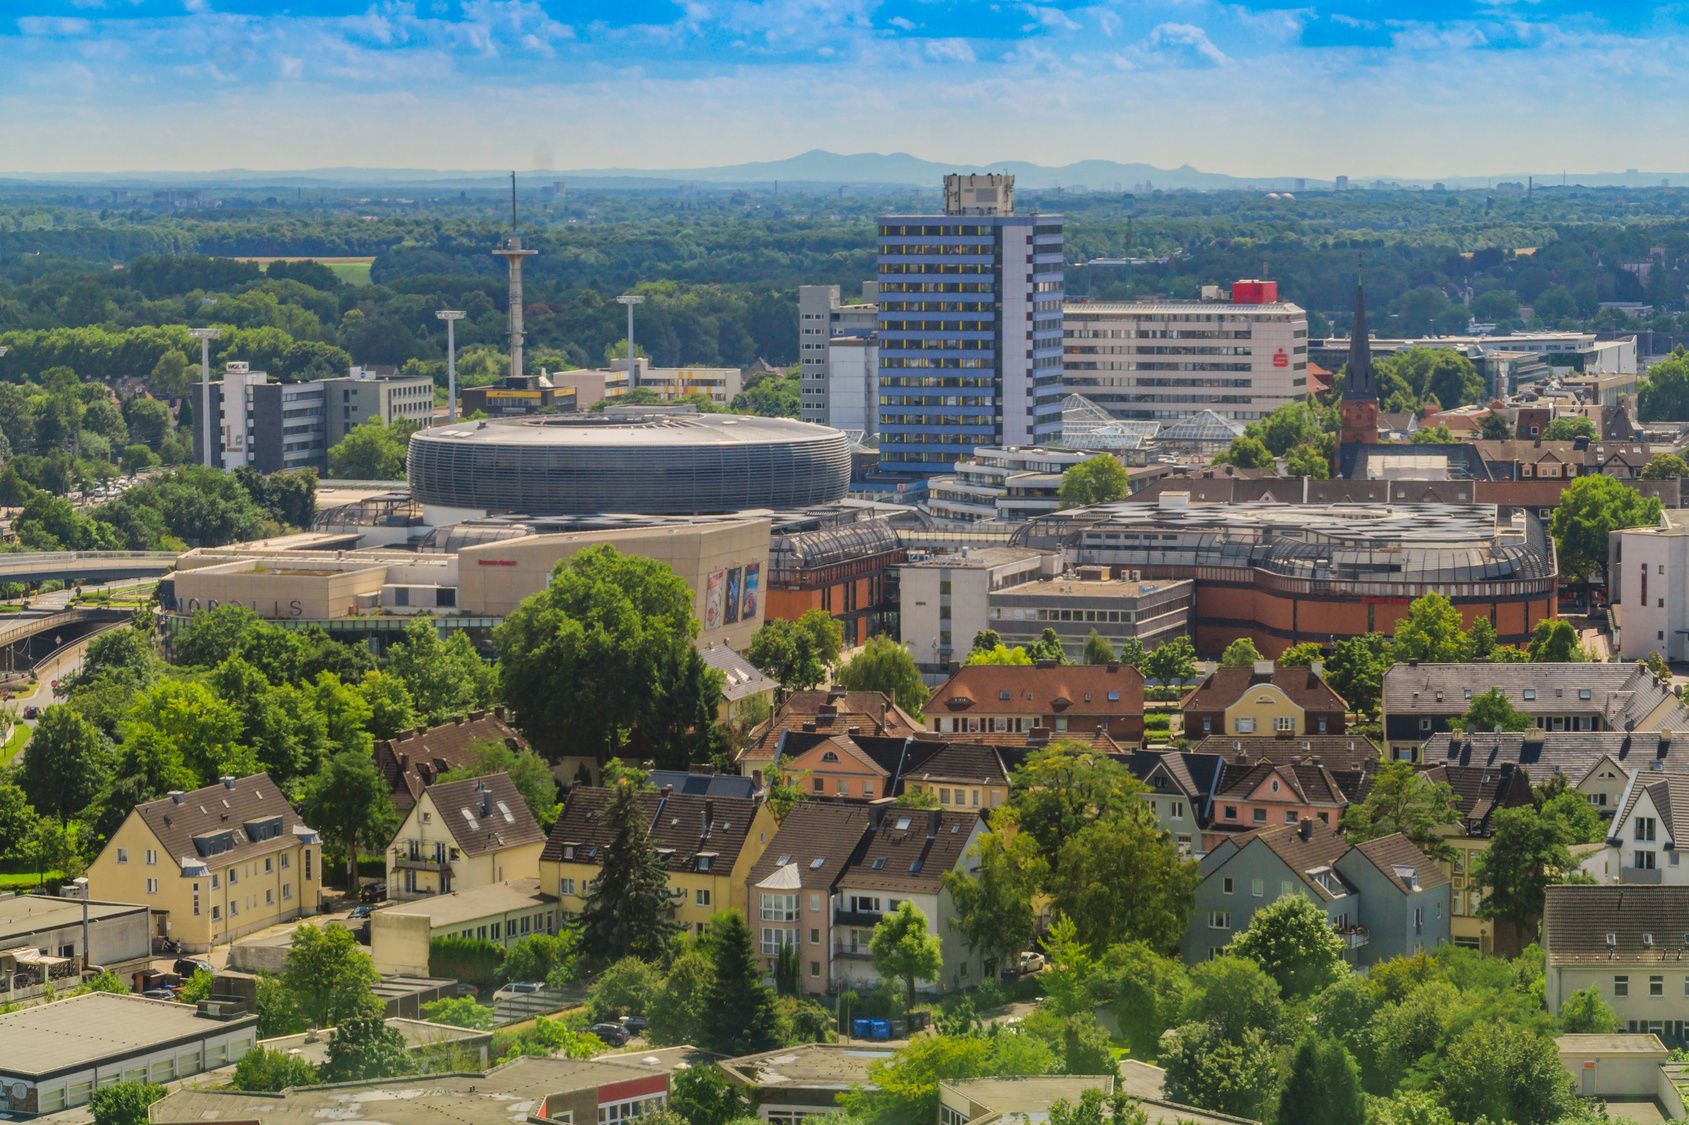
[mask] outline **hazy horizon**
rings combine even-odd
[[[1257,177],[1430,179],[1511,175],[1524,168],[1638,169],[1682,143],[1688,98],[1669,63],[1689,39],[1689,14],[1635,3],[1579,4],[1564,0],[1433,0],[1413,6],[1411,18],[1379,0],[1349,0],[1292,8],[1255,0],[966,4],[919,0],[436,0],[296,0],[284,11],[260,0],[24,0],[29,10],[0,23],[0,175],[322,168],[672,170],[780,160],[816,149],[847,153],[907,153],[942,164],[1008,157],[1053,167],[1093,159]]]

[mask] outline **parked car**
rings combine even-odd
[[[376,903],[385,900],[387,896],[387,886],[383,881],[366,885],[361,889],[359,897],[362,902],[369,903]]]
[[[626,1044],[629,1038],[629,1034],[620,1023],[601,1023],[590,1026],[587,1030],[590,1034],[595,1035],[608,1045],[613,1046],[622,1046]]]
[[[457,997],[469,997],[478,998],[480,994],[477,986],[466,982],[457,982]]]
[[[185,981],[191,979],[197,972],[205,972],[215,974],[216,970],[210,962],[191,958],[182,958],[175,961],[173,971]]]
[[[1019,963],[1021,973],[1034,972],[1046,967],[1047,961],[1043,954],[1033,951],[1025,951],[1020,954]]]
[[[161,988],[148,989],[142,993],[143,997],[152,999],[174,1001],[177,995],[171,988]]]
[[[366,919],[370,917],[373,908],[369,905],[365,904],[353,908],[348,917],[348,921],[354,921],[362,919]]]
[[[41,710],[36,706],[31,705],[25,707],[23,714],[23,718],[27,720],[32,720],[38,718]]]
[[[506,984],[497,990],[494,998],[526,994],[532,994],[543,990],[545,986],[543,982],[514,981]]]
[[[642,1035],[648,1030],[648,1020],[643,1016],[631,1015],[621,1017],[618,1022],[626,1029],[630,1036],[637,1036]]]

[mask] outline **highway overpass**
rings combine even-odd
[[[65,551],[0,553],[0,583],[18,582],[36,584],[51,580],[73,583],[103,583],[127,579],[159,578],[175,566],[179,553],[169,551],[147,552]]]

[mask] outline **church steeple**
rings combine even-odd
[[[1364,288],[1358,280],[1350,350],[1340,407],[1338,445],[1334,455],[1333,476],[1342,476],[1344,463],[1353,464],[1353,457],[1344,459],[1342,447],[1360,444],[1376,444],[1379,439],[1378,423],[1379,403],[1365,313]]]
[[[1363,287],[1358,281],[1350,351],[1342,399],[1347,400],[1377,400],[1378,396],[1373,369],[1366,315]]]

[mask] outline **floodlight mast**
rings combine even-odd
[[[211,405],[211,393],[209,359],[209,340],[220,338],[222,329],[213,327],[189,329],[190,336],[199,339],[202,345],[202,409],[204,417],[203,429],[204,439],[204,463],[207,468],[213,465],[212,457],[213,421]]]
[[[634,307],[645,302],[645,296],[627,294],[618,296],[615,300],[627,307],[628,322],[627,337],[628,389],[633,389],[639,386],[634,344]]]
[[[448,424],[456,422],[455,342],[455,322],[465,317],[466,313],[460,310],[438,310],[435,314],[438,318],[446,322],[448,333]]]

